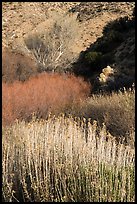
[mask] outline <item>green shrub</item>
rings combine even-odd
[[[102,55],[102,53],[100,52],[89,52],[85,54],[85,60],[88,64],[92,65],[96,65],[100,63]]]
[[[92,78],[93,73],[101,71],[101,69],[108,65],[108,63],[112,62],[110,55],[103,55],[102,52],[94,51],[92,52],[87,52],[84,56],[84,60],[83,60],[85,64],[86,67],[87,65],[88,69],[86,70],[85,68],[85,73],[87,70],[87,76],[91,76]]]

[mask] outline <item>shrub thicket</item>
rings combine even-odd
[[[12,84],[7,84],[3,83],[2,86],[2,116],[3,124],[9,124],[16,119],[22,119],[29,120],[34,112],[38,118],[46,118],[48,113],[51,112],[57,113],[63,111],[73,108],[73,104],[75,104],[81,99],[83,99],[89,95],[90,91],[90,87],[88,83],[84,82],[82,78],[77,78],[72,75],[61,74],[63,75],[57,74],[50,74],[46,73],[44,74],[39,74],[38,76],[30,78],[29,80],[24,83],[16,81]]]
[[[23,54],[24,53],[19,53],[14,51],[14,52],[6,48],[4,48],[2,54],[2,81],[5,82],[12,82],[16,80],[23,81],[27,80],[30,76],[37,74],[37,67],[36,63],[33,59],[28,56]]]
[[[85,54],[85,62],[89,64],[94,68],[94,67],[99,65],[101,60],[102,54],[101,52],[89,52]]]
[[[125,139],[125,142],[129,142],[131,138],[129,137],[130,133],[130,132],[135,130],[135,91],[133,87],[133,90],[125,90],[124,92],[120,91],[118,93],[114,93],[114,92],[110,95],[105,95],[107,94],[101,95],[102,94],[96,95],[94,95],[81,103],[81,107],[80,105],[75,111],[74,115],[79,116],[83,116],[88,119],[89,117],[93,120],[97,120],[99,125],[102,125],[103,121],[105,124],[110,133],[114,136],[121,140],[121,139]]]

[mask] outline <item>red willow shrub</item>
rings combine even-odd
[[[16,80],[23,81],[27,80],[30,76],[36,75],[38,72],[38,70],[36,62],[30,57],[29,56],[22,53],[16,52],[11,50],[7,48],[3,48],[2,53],[2,81],[5,82],[11,83]]]
[[[54,113],[58,113],[73,107],[74,103],[76,105],[79,101],[85,99],[90,93],[91,89],[90,85],[81,78],[80,77],[76,77],[72,75],[64,74],[61,75],[57,73],[53,74],[43,73],[31,78],[25,82],[16,81],[12,84],[8,84],[2,83],[2,115],[3,125],[7,125],[11,123],[16,119],[22,119],[27,120],[31,119],[32,113],[35,113],[38,118],[46,118],[49,112]]]

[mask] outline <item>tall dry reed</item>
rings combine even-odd
[[[101,202],[132,202],[135,198],[135,173],[134,169],[135,155],[135,151],[130,146],[126,146],[123,144],[118,144],[115,139],[106,130],[104,125],[102,129],[98,130],[96,120],[92,124],[90,119],[87,124],[85,119],[75,118],[71,117],[67,118],[63,115],[58,117],[50,117],[45,121],[40,121],[34,120],[30,123],[18,122],[11,127],[3,128],[2,153],[3,183],[2,187],[3,191],[3,201],[10,202],[18,201],[21,202],[36,202],[57,201],[61,202],[68,201],[74,202],[78,201]]]

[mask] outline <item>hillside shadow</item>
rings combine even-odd
[[[129,74],[125,74],[124,72],[126,65],[128,69],[129,69],[126,62],[126,60],[124,64],[125,56],[123,53],[126,51],[123,49],[127,49],[126,53],[127,52],[132,48],[132,52],[127,53],[126,59],[127,58],[129,63],[130,59],[131,61],[133,71],[135,68],[135,13],[133,10],[133,16],[130,20],[127,16],[122,18],[120,18],[110,22],[106,25],[105,25],[103,29],[103,33],[102,37],[99,38],[93,43],[84,51],[81,52],[77,61],[73,65],[73,71],[75,75],[84,77],[86,81],[87,80],[93,85],[94,83],[94,87],[93,91],[95,91],[95,93],[98,89],[99,91],[100,85],[97,81],[97,76],[101,73],[102,69],[108,65],[112,66],[114,69],[121,70],[118,76],[115,77],[115,82],[107,89],[114,90],[118,90],[123,87],[130,87],[135,81],[133,74],[130,75],[130,70],[127,70]],[[123,57],[119,60],[117,59],[116,54],[118,50],[120,47],[124,48],[119,51],[119,52],[122,56]],[[129,41],[130,39],[130,43],[126,43]]]

